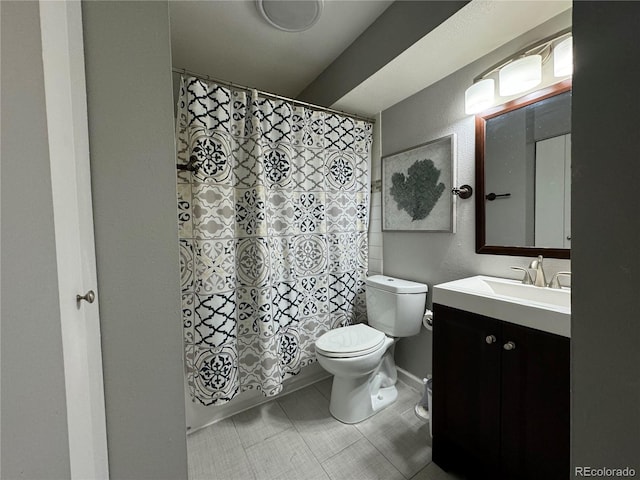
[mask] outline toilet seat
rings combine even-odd
[[[381,347],[384,343],[386,338],[385,334],[365,324],[357,324],[343,327],[331,330],[323,335],[315,342],[316,352],[327,357],[336,358],[351,358],[365,355],[375,351]]]

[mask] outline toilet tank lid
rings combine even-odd
[[[427,292],[428,288],[426,284],[419,283],[382,275],[376,275],[366,278],[366,285],[371,287],[380,289],[394,293],[422,293]]]

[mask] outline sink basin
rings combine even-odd
[[[564,336],[570,338],[571,296],[570,288],[553,289],[522,284],[520,281],[479,275],[437,285],[434,285],[432,302],[472,312],[512,323]]]

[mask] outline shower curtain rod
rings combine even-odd
[[[368,122],[375,124],[375,119],[321,106],[308,103],[303,101],[292,99],[275,94],[250,87],[230,82],[217,79],[205,74],[201,74],[182,68],[173,67],[172,72],[180,74],[186,74],[204,80],[210,81],[227,87],[250,91],[255,90],[261,95],[270,97],[276,99],[282,100],[318,111],[333,113]]]

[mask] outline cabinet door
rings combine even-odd
[[[569,338],[559,336],[503,322],[501,348],[503,352],[501,365],[502,375],[502,403],[501,451],[502,479],[541,480],[565,479],[570,476],[569,453],[570,429],[570,381]],[[502,345],[512,341],[515,348],[505,351]]]
[[[467,312],[440,305],[434,305],[433,380],[433,459],[443,469],[465,472],[476,478],[495,478],[499,469],[500,401],[500,358],[502,347],[499,321]],[[487,343],[487,338],[493,336],[497,339],[494,343]]]

